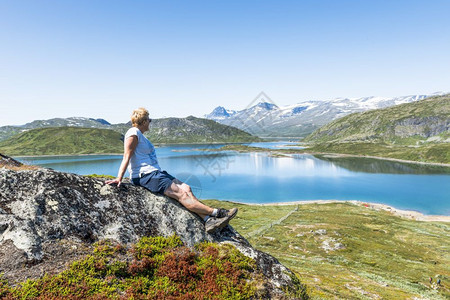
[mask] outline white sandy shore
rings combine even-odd
[[[419,212],[415,211],[411,211],[398,209],[384,204],[366,202],[354,200],[345,201],[341,200],[313,200],[309,201],[304,201],[284,202],[276,203],[254,204],[245,203],[233,201],[228,202],[258,206],[274,206],[295,205],[318,204],[341,203],[352,203],[350,204],[366,207],[370,209],[378,210],[382,210],[390,212],[394,215],[409,219],[418,221],[435,222],[450,222],[450,216],[430,215],[425,215]]]

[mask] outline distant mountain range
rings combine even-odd
[[[216,121],[222,124],[236,127],[257,136],[264,137],[304,137],[311,133],[322,126],[334,120],[352,113],[388,107],[421,100],[433,96],[445,94],[440,92],[428,95],[418,95],[395,97],[374,97],[352,98],[338,98],[327,101],[310,101],[302,102],[297,104],[280,107],[274,103],[266,102],[261,102],[255,105],[240,111],[229,110],[221,106],[217,107],[209,114],[203,117]]]
[[[40,128],[61,127],[74,127],[93,128],[106,129],[121,128],[126,124],[121,124],[113,125],[103,119],[97,119],[81,117],[71,117],[69,118],[56,118],[45,120],[36,120],[26,124],[18,126],[4,126],[0,127],[0,141],[5,140],[14,135],[34,129]]]
[[[102,126],[107,128],[112,124],[103,119],[98,119],[78,117],[73,117],[69,118],[57,118],[46,120],[36,120],[32,122],[26,124],[21,127],[28,128],[34,128],[55,127],[59,127],[64,126],[73,127],[98,128]]]
[[[37,120],[21,126],[6,126],[0,127],[0,151],[8,155],[33,155],[56,154],[72,154],[121,152],[123,148],[119,137],[124,135],[127,130],[131,127],[131,123],[111,124],[103,119],[97,119],[78,117],[71,118],[58,118],[47,120]],[[153,119],[149,131],[144,134],[154,143],[201,143],[205,144],[214,143],[238,143],[260,141],[258,137],[253,136],[246,132],[236,128],[218,123],[214,121],[191,116],[186,118],[173,118]],[[87,130],[74,130],[83,128]]]

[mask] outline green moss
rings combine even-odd
[[[291,297],[297,299],[309,299],[309,296],[307,292],[306,286],[301,283],[299,278],[295,275],[296,274],[291,273],[287,275],[291,278],[291,279],[294,284],[295,289],[286,289],[285,292],[287,296],[287,297]]]
[[[6,279],[3,278],[4,274],[2,273],[0,273],[0,298],[4,298],[5,297],[11,293],[11,290]]]
[[[95,174],[85,175],[84,176],[92,178],[110,179],[115,179],[116,177],[110,175],[98,174],[97,174],[93,173]]]
[[[164,260],[164,256],[167,252],[167,249],[174,248],[184,245],[179,237],[174,235],[168,238],[160,237],[144,237],[139,240],[133,248],[133,251],[135,258],[140,260],[144,258],[155,258],[158,262]]]

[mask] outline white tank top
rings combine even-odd
[[[128,171],[130,175],[130,178],[137,178],[141,177],[145,174],[151,173],[156,170],[161,170],[157,160],[155,149],[153,145],[141,132],[138,128],[132,126],[127,132],[125,136],[125,140],[132,136],[137,136],[138,140],[138,144],[130,160],[128,167]]]

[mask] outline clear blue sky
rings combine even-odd
[[[450,1],[373,0],[359,1],[334,0],[286,1],[80,1],[0,0],[0,125],[22,124],[37,119],[77,116],[103,118],[113,123],[127,122],[132,109],[143,106],[149,109],[152,117],[202,115],[219,105],[232,109],[243,109],[263,90],[279,106],[310,100],[325,100],[337,97],[394,96],[450,91]]]

